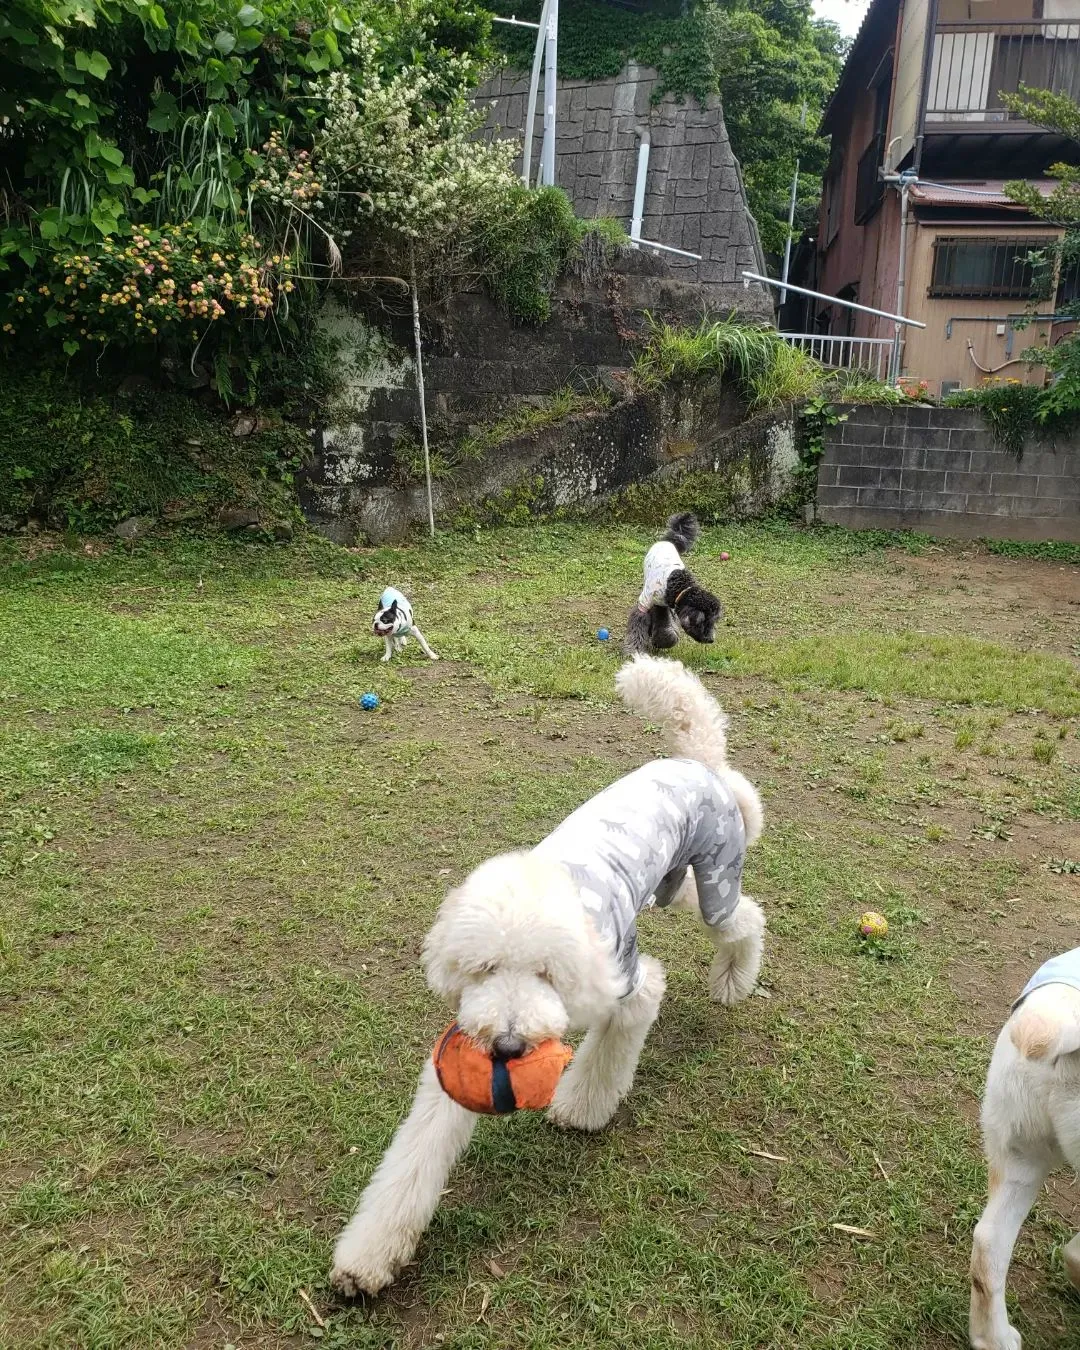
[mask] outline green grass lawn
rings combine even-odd
[[[706,999],[707,945],[684,915],[647,915],[641,945],[666,963],[670,989],[628,1102],[601,1136],[567,1137],[533,1116],[483,1123],[411,1271],[371,1306],[345,1306],[326,1287],[331,1242],[409,1102],[420,1064],[447,1017],[422,985],[418,948],[444,890],[489,853],[532,843],[592,792],[659,751],[658,735],[613,704],[618,644],[595,641],[600,624],[620,636],[649,534],[557,525],[369,552],[185,541],[89,554],[78,546],[8,549],[0,578],[0,1346],[268,1350],[303,1346],[647,1350],[929,1350],[966,1344],[966,1256],[985,1187],[975,1121],[991,1040],[1017,990],[1043,957],[1078,940],[1080,841],[1080,582],[1073,562],[765,526],[707,531],[696,567],[729,608],[713,648],[679,647],[732,714],[732,758],[763,790],[769,819],[746,882],[770,916],[763,994],[730,1011]],[[1065,1175],[1053,1179],[1020,1239],[1011,1286],[1026,1347],[1076,1346],[1080,1304],[1062,1276],[1058,1248],[1080,1225],[1080,1192]],[[380,589],[402,586],[442,661],[383,665],[367,627]],[[889,960],[858,949],[853,922],[868,907],[890,917]],[[383,699],[375,714],[357,706],[369,688]]]

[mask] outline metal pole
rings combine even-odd
[[[427,496],[430,537],[435,538],[432,485],[422,357],[421,333],[416,270],[414,252],[410,248],[410,278],[416,370],[421,422],[422,440]]]
[[[647,173],[650,153],[650,133],[648,128],[643,128],[639,133],[639,147],[630,233],[630,238],[634,247],[640,242],[643,219]]]
[[[555,185],[556,113],[557,88],[558,8],[558,0],[548,0],[544,66],[544,133],[541,168],[541,181],[544,186]]]
[[[549,0],[544,0],[539,25],[531,72],[526,117],[522,172],[522,179],[526,187],[530,185],[535,122],[535,112],[541,62],[544,50]]]
[[[785,244],[781,283],[787,283],[790,269],[790,263],[793,227],[796,204],[800,163],[798,158],[795,163],[795,168],[790,198],[788,221],[788,231]],[[783,306],[787,299],[787,292],[786,287],[780,291],[779,300],[779,306]]]
[[[788,230],[785,246],[782,274],[782,282],[786,283],[789,275],[793,227],[796,207],[800,165],[800,161],[796,158],[789,205]],[[800,128],[805,127],[807,111],[807,104],[803,102],[800,121]],[[779,306],[783,306],[787,299],[787,289],[781,289],[779,299]]]
[[[830,304],[836,305],[898,322],[903,325],[921,329],[926,329],[926,323],[883,311],[808,289],[789,283],[787,288],[797,294],[826,301]],[[778,288],[781,283],[777,280],[764,275],[744,270],[739,274],[743,277],[744,287],[748,289],[751,282],[756,282]]]
[[[917,178],[913,171],[908,170],[900,175],[899,180],[901,199],[901,211],[896,301],[896,310],[901,313],[905,301],[906,281],[908,208],[908,197],[909,189],[913,182],[917,182]],[[889,369],[889,383],[894,384],[898,383],[900,374],[902,345],[900,324],[895,322],[893,345]]]

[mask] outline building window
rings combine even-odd
[[[1061,310],[1067,306],[1075,307],[1080,298],[1080,258],[1071,257],[1063,260],[1061,264],[1056,297],[1055,310]]]
[[[995,298],[1032,299],[1035,284],[1034,269],[1028,259],[1030,252],[1047,246],[1047,238],[997,238],[940,236],[935,239],[932,278],[928,294],[933,298]]]
[[[885,187],[879,176],[879,171],[883,161],[884,147],[884,135],[875,135],[859,160],[857,171],[854,222],[857,225],[865,224],[878,210],[884,197]]]
[[[876,212],[884,199],[885,187],[879,176],[885,153],[891,93],[893,66],[891,52],[882,63],[875,84],[874,134],[858,162],[854,219],[856,225],[864,225]]]

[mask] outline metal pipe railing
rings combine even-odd
[[[752,281],[775,288],[783,288],[794,293],[825,301],[829,304],[838,306],[896,322],[906,326],[925,329],[926,324],[906,317],[859,304],[795,285],[789,282],[785,284],[763,275],[743,270],[740,274],[744,280],[744,286],[747,290]]]

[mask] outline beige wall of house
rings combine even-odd
[[[1056,239],[1062,232],[1033,224],[1025,225],[1022,231],[1000,225],[952,225],[946,222],[913,222],[909,226],[909,283],[906,314],[927,324],[925,330],[908,330],[903,364],[906,375],[929,382],[931,394],[940,395],[942,382],[955,382],[966,389],[977,385],[990,374],[1027,383],[1043,383],[1046,372],[1018,360],[1021,350],[1061,338],[1067,326],[1036,322],[1021,331],[1012,330],[1009,352],[1009,317],[1024,313],[1027,306],[1022,298],[932,297],[935,240],[941,238],[998,240],[1022,233],[1024,239]],[[1043,312],[1051,312],[1050,302],[1037,307]]]
[[[901,6],[895,70],[895,78],[886,161],[890,166],[900,163],[914,147],[926,41],[929,0],[908,0]]]

